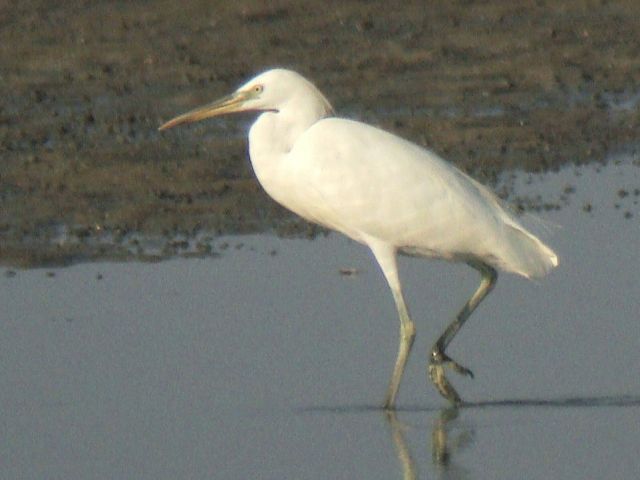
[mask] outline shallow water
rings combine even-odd
[[[640,168],[629,164],[569,169],[542,177],[519,177],[513,182],[520,195],[566,206],[541,213],[546,241],[558,251],[562,265],[546,279],[533,283],[506,274],[449,348],[452,356],[475,371],[475,380],[450,377],[469,406],[453,412],[426,381],[426,350],[479,281],[474,271],[463,266],[401,258],[402,279],[419,334],[400,390],[398,414],[389,417],[379,410],[397,348],[397,321],[391,295],[366,249],[337,235],[309,241],[262,236],[225,238],[229,246],[219,258],[171,260],[159,263],[94,263],[53,270],[0,271],[0,303],[3,307],[0,341],[0,420],[4,434],[0,442],[0,478],[40,479],[311,478],[433,478],[635,478],[640,468],[637,447],[640,442],[640,289],[640,206]],[[340,275],[340,269],[355,269],[356,275]]]

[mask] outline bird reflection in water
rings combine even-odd
[[[417,478],[416,473],[415,463],[411,455],[405,437],[404,432],[409,427],[399,421],[395,410],[385,410],[384,413],[386,419],[390,426],[391,434],[396,453],[403,470],[403,480],[413,480]]]
[[[448,468],[453,466],[452,457],[457,451],[471,444],[473,440],[473,430],[469,428],[464,428],[458,423],[453,421],[458,418],[459,412],[458,408],[446,408],[441,411],[433,427],[432,434],[432,458],[434,465],[443,468]],[[455,430],[456,433],[452,435],[451,430]]]
[[[440,478],[462,479],[467,477],[467,472],[454,462],[454,456],[460,450],[468,446],[473,442],[474,434],[473,430],[457,421],[460,410],[456,407],[450,407],[440,411],[432,426],[431,437],[431,453],[433,465]],[[390,427],[391,435],[396,454],[401,466],[404,480],[413,480],[418,478],[416,466],[405,437],[406,432],[412,428],[398,419],[396,411],[389,410],[384,412],[385,417]]]

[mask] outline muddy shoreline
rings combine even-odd
[[[245,131],[252,117],[243,116],[214,121],[159,134],[156,127],[173,115],[227,93],[256,72],[274,66],[286,66],[307,75],[327,95],[340,115],[362,119],[429,147],[485,183],[494,184],[500,172],[517,169],[535,172],[557,169],[569,163],[604,162],[612,153],[636,150],[640,136],[640,32],[637,28],[640,4],[633,1],[504,2],[496,1],[418,2],[270,2],[191,2],[187,5],[162,0],[154,2],[66,2],[60,7],[44,1],[28,1],[0,6],[0,157],[0,264],[30,266],[109,258],[161,258],[180,252],[186,240],[199,254],[212,254],[209,240],[221,234],[272,231],[286,235],[314,235],[318,230],[289,214],[269,200],[254,180],[246,153]],[[167,241],[159,254],[146,255],[140,238],[161,237]]]

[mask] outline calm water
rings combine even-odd
[[[450,354],[474,371],[476,379],[450,377],[470,406],[453,412],[426,381],[426,351],[479,280],[468,267],[409,259],[401,260],[403,283],[419,333],[400,393],[398,415],[389,417],[379,410],[397,349],[397,319],[390,293],[366,249],[337,235],[312,241],[286,240],[264,236],[225,239],[231,246],[218,258],[173,260],[155,264],[85,264],[63,269],[18,271],[15,277],[0,269],[1,334],[0,339],[0,479],[276,479],[527,478],[532,479],[637,478],[640,467],[640,247],[639,167],[629,163],[597,171],[591,168],[516,181],[517,192],[569,203],[561,210],[541,213],[547,240],[560,253],[561,267],[537,284],[506,275],[451,345]],[[358,275],[339,275],[342,268],[357,269]]]

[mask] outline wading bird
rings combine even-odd
[[[530,278],[543,276],[559,263],[556,254],[501,207],[499,201],[489,190],[430,151],[385,131],[356,121],[334,117],[331,105],[313,84],[295,72],[283,69],[273,69],[256,76],[229,96],[176,117],[161,126],[160,131],[178,125],[233,112],[253,111],[260,114],[249,130],[249,152],[254,171],[261,185],[274,200],[307,220],[340,232],[371,249],[390,287],[400,320],[400,340],[399,349],[384,404],[385,409],[393,409],[401,379],[415,336],[415,327],[404,300],[397,268],[397,253],[466,263],[481,274],[480,285],[455,318],[436,341],[431,351],[428,369],[429,376],[441,394],[455,404],[461,403],[461,398],[445,376],[444,368],[449,367],[460,374],[473,376],[470,371],[446,355],[447,347],[468,318],[496,284],[498,269]]]

